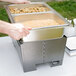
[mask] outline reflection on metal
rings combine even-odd
[[[45,40],[39,41],[25,42],[24,43],[20,45],[14,40],[14,44],[19,55],[21,62],[23,66],[24,72],[32,71],[37,69],[36,65],[37,65],[45,63],[49,63],[51,67],[59,65],[63,64],[62,63],[64,54],[66,42],[66,37],[63,37],[63,38],[51,40],[47,40],[43,41]]]

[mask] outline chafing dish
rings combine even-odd
[[[29,21],[29,24],[32,20],[33,22],[37,21],[38,22],[39,20],[44,22],[47,22],[47,24],[45,23],[44,25],[46,26],[41,25],[43,26],[36,27],[38,26],[32,27],[32,30],[31,30],[29,35],[28,36],[21,39],[17,41],[18,40],[13,40],[13,43],[15,47],[18,52],[20,59],[21,62],[24,70],[25,72],[29,71],[36,70],[36,65],[38,65],[44,63],[50,63],[50,66],[54,66],[61,65],[62,63],[65,49],[66,41],[66,37],[64,35],[64,28],[70,25],[63,17],[52,8],[47,5],[46,3],[40,2],[33,2],[30,4],[14,4],[6,6],[5,7],[10,19],[12,23],[17,23],[15,22],[21,23],[26,25],[27,22],[27,25]],[[10,7],[22,8],[25,7],[30,7],[32,6],[38,6],[36,7],[41,6],[45,7],[49,10],[46,11],[40,12],[22,13],[16,13],[12,14],[10,10]],[[47,21],[47,19],[49,21],[49,25]]]

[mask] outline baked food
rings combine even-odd
[[[39,6],[35,7],[27,7],[21,8],[9,7],[11,13],[14,14],[26,13],[39,12],[44,12],[48,11],[48,8],[43,6]]]

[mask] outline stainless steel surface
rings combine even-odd
[[[64,54],[64,51],[66,42],[66,38],[64,37],[60,39],[50,40],[45,41],[45,45],[46,43],[45,48],[45,60],[44,58],[45,62],[50,62],[50,60],[54,61],[61,60],[63,60],[59,58],[63,58]]]
[[[35,30],[30,31],[30,34],[28,36],[23,38],[23,42],[35,41],[39,41],[46,40],[55,39],[63,37],[63,30],[65,29],[58,27],[60,28],[47,28],[43,29]]]
[[[19,57],[23,58],[22,59],[23,67],[24,71],[26,72],[36,70],[37,65],[45,63],[49,63],[51,65],[49,66],[54,66],[61,65],[63,60],[64,53],[65,49],[66,39],[64,36],[63,38],[52,40],[47,40],[43,41],[45,40],[41,41],[27,42],[23,43],[23,44],[17,46],[17,45],[15,45],[17,48],[16,48],[18,51],[18,47],[18,46],[21,47],[21,52],[23,52],[19,54],[18,52],[19,56]],[[22,57],[21,56],[22,54]]]
[[[27,42],[21,45],[22,53],[23,63],[23,67],[25,72],[30,71],[36,70],[36,65],[34,64],[39,64],[43,63],[43,56],[42,51],[43,53],[43,49],[42,46],[43,48],[43,43],[39,41],[40,42]],[[30,49],[29,50],[29,48],[30,48]],[[26,49],[26,50],[25,51],[25,49]]]

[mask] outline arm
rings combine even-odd
[[[0,0],[1,1],[13,3],[30,3],[30,1],[26,0]]]
[[[7,34],[14,39],[18,40],[23,37],[28,35],[29,34],[29,30],[31,30],[31,28],[26,27],[25,28],[22,24],[18,23],[11,24],[0,20],[0,32],[3,33]]]
[[[18,40],[23,37],[28,35],[29,34],[29,30],[31,30],[31,28],[24,27],[22,24],[17,23],[11,24],[0,20],[0,32],[3,33],[7,34],[14,39]],[[0,0],[1,1],[13,3],[30,3],[30,1],[24,0]]]

